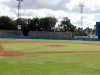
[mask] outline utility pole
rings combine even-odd
[[[20,37],[21,33],[21,12],[20,14],[21,10],[21,2],[23,2],[23,0],[15,0],[18,1],[18,8],[17,21],[17,26],[18,34]]]

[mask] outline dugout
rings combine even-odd
[[[100,22],[96,22],[96,35],[98,35],[98,39],[100,39]]]

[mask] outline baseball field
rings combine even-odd
[[[45,40],[27,39],[0,39],[0,75],[100,75],[100,42],[98,41],[80,41],[56,40]]]

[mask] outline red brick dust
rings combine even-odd
[[[4,49],[0,44],[0,58],[5,57],[12,57],[21,56],[30,55],[27,53],[14,51],[8,51],[4,50]]]
[[[25,56],[30,54],[28,53],[19,52],[11,51],[1,51],[0,53],[0,57],[12,57],[21,56]]]

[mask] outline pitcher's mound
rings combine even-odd
[[[52,44],[50,45],[46,45],[46,47],[64,47],[65,45],[56,44]]]

